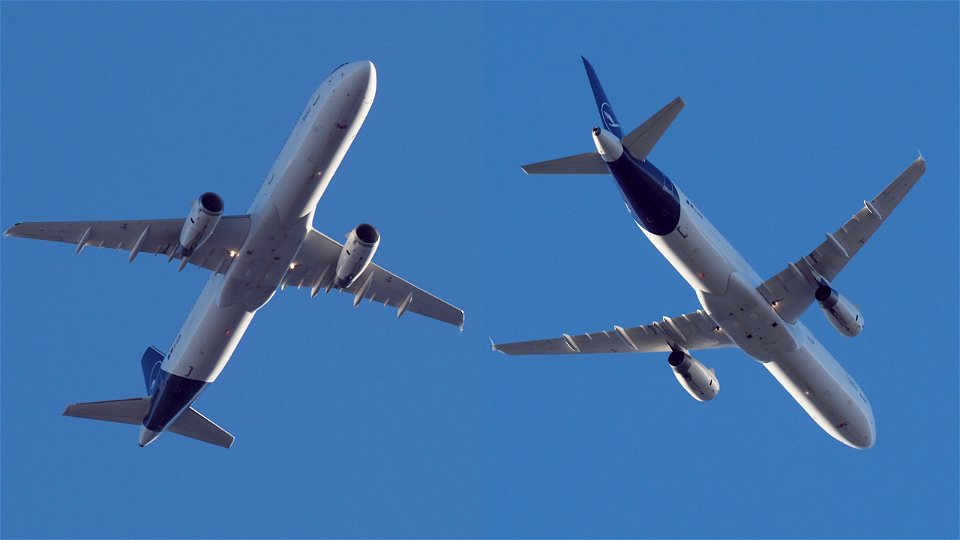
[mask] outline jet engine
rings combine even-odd
[[[829,322],[842,334],[849,337],[854,337],[860,334],[864,327],[864,319],[857,307],[828,284],[822,283],[815,292],[815,297]]]
[[[207,192],[201,195],[193,204],[190,212],[184,223],[179,240],[179,249],[182,254],[189,255],[210,237],[223,214],[224,206],[223,200],[217,193]]]
[[[349,233],[340,255],[336,270],[336,277],[334,281],[334,286],[341,289],[348,288],[357,277],[361,275],[369,264],[377,249],[380,241],[380,234],[374,226],[365,223],[359,225]]]
[[[691,396],[698,401],[708,401],[713,399],[718,395],[720,388],[719,382],[715,375],[714,370],[706,367],[688,354],[681,350],[673,350],[669,356],[668,361],[678,381]]]

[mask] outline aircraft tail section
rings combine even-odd
[[[624,137],[619,122],[592,66],[587,60],[583,58],[584,65],[592,88],[601,118],[605,128],[622,140],[623,146],[629,149],[632,154],[639,159],[644,160],[685,105],[683,98],[677,97],[637,128]]]
[[[607,97],[592,66],[586,58],[582,58],[587,74],[596,102],[603,126],[620,140],[624,137],[619,123]]]
[[[154,347],[148,347],[141,358],[141,366],[148,397],[72,404],[65,409],[62,415],[82,418],[137,425],[141,425],[140,446],[145,446],[157,438],[164,430],[229,449],[235,437],[204,416],[191,406],[182,412],[168,411],[168,419],[171,415],[175,420],[171,423],[157,427],[150,424],[154,431],[147,427],[147,417],[156,412],[151,410],[154,397],[158,396],[157,407],[162,406],[165,401],[162,392],[158,394],[158,386],[163,372],[160,367],[165,357],[163,353]]]
[[[582,57],[595,99],[604,129],[620,139],[623,145],[636,159],[644,160],[683,108],[685,104],[682,98],[677,97],[638,127],[624,137],[622,130],[608,99],[591,64]],[[524,165],[521,169],[528,174],[609,174],[609,169],[601,156],[595,151]]]
[[[231,434],[207,418],[191,406],[181,416],[168,430],[174,433],[205,442],[226,448],[231,447],[235,439]]]
[[[138,425],[142,423],[149,410],[151,401],[150,397],[72,404],[67,407],[63,413],[64,416],[69,416],[89,419]]]

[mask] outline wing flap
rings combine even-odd
[[[786,269],[761,284],[758,290],[773,306],[785,321],[795,322],[814,301],[814,295],[820,277],[833,281],[890,215],[925,172],[925,161],[921,155],[870,202],[864,201],[864,206],[849,220],[835,232],[827,234],[825,240],[812,251],[795,262],[789,263]]]
[[[6,230],[6,236],[61,242],[76,245],[78,253],[86,247],[105,248],[128,251],[133,251],[130,256],[131,261],[140,253],[173,255],[180,258],[176,251],[184,218],[155,220],[79,221],[69,222],[31,222],[19,223]],[[250,227],[249,215],[224,217],[220,220],[209,239],[191,255],[188,263],[217,272],[225,272],[232,261],[231,252],[238,251],[246,238]]]
[[[494,350],[510,355],[583,354],[649,352],[669,352],[674,344],[686,350],[696,350],[731,347],[734,345],[727,335],[719,328],[710,316],[701,310],[673,318],[665,317],[660,321],[641,326],[626,328],[616,326],[611,330],[575,335],[564,334],[557,338],[498,344],[493,345]]]

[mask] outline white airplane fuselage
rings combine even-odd
[[[704,309],[735,344],[752,357],[761,362],[822,429],[841,442],[856,448],[870,448],[875,442],[875,421],[870,403],[853,379],[800,321],[790,323],[783,320],[757,289],[763,282],[757,273],[677,187],[648,160],[637,159],[625,148],[616,148],[620,144],[610,132],[595,130],[594,137],[599,149],[604,143],[612,147],[604,158],[620,189],[628,209],[645,235],[695,291]]]
[[[140,433],[140,446],[148,444],[187,410],[205,386],[215,380],[228,362],[257,311],[272,298],[311,228],[316,207],[367,115],[376,93],[376,72],[372,62],[360,61],[339,66],[313,94],[250,207],[250,228],[246,239],[225,273],[214,273],[207,282],[160,366],[160,374],[150,392],[152,403]]]

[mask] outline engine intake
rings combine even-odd
[[[188,256],[205,242],[212,234],[223,213],[224,205],[222,198],[218,194],[211,192],[205,192],[193,204],[191,210],[184,223],[179,240],[179,249],[182,254]]]
[[[815,297],[830,324],[836,328],[841,334],[850,337],[854,337],[860,334],[864,327],[864,320],[862,314],[856,306],[829,285],[822,283],[815,292]]]
[[[673,350],[669,356],[668,361],[678,381],[685,390],[695,399],[702,402],[712,400],[718,395],[720,388],[719,382],[713,369],[708,368],[685,352],[681,350]]]
[[[359,225],[349,233],[340,255],[336,270],[336,277],[334,281],[334,287],[342,289],[347,288],[362,274],[371,261],[378,247],[380,240],[380,234],[374,226],[365,223]]]

